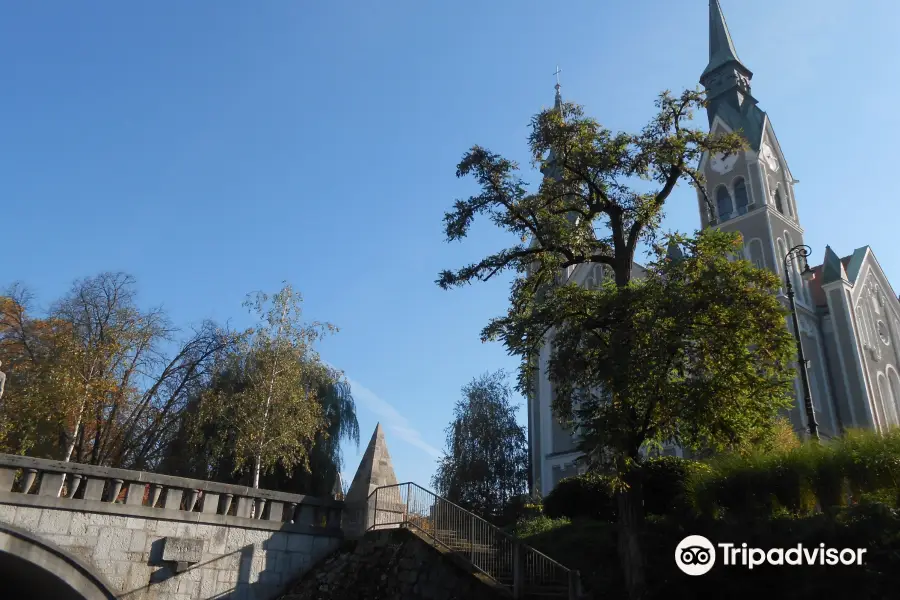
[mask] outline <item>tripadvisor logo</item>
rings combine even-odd
[[[805,547],[801,544],[788,548],[774,548],[766,550],[758,548],[748,547],[748,544],[722,543],[714,544],[703,536],[691,535],[681,541],[675,549],[675,562],[681,571],[692,576],[704,575],[716,564],[717,550],[723,566],[738,566],[750,569],[762,565],[785,566],[817,565],[824,566],[849,565],[862,565],[866,549],[840,549],[828,547],[823,543],[815,547]]]

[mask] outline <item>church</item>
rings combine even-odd
[[[881,430],[900,424],[900,301],[883,272],[872,249],[864,246],[843,257],[827,246],[820,265],[807,264],[793,249],[804,244],[804,235],[794,191],[794,180],[768,115],[760,109],[751,91],[752,72],[739,60],[718,0],[709,0],[709,62],[699,79],[709,98],[707,113],[711,132],[743,131],[749,149],[732,156],[704,156],[700,163],[712,208],[698,190],[700,225],[742,234],[746,259],[791,280],[814,410],[820,436],[824,441],[854,427]],[[545,371],[551,349],[546,343],[540,355],[540,369],[528,405],[528,429],[533,489],[546,496],[561,479],[582,472],[575,434],[558,422],[551,409],[554,391]],[[803,436],[808,429],[800,371],[795,380],[795,403],[789,415],[796,432]],[[578,265],[567,274],[568,280],[583,285],[597,285],[599,265]],[[680,456],[680,448],[670,447],[664,453]],[[634,276],[640,278],[642,269],[636,264]],[[778,294],[788,304],[785,289]]]

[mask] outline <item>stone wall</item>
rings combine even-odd
[[[406,528],[368,532],[358,543],[346,546],[309,572],[279,600],[494,600],[510,597],[508,593],[475,573],[462,562],[428,544]]]
[[[82,560],[104,578],[120,598],[131,600],[195,600],[225,597],[237,599],[274,598],[292,580],[339,546],[341,537],[206,524],[57,510],[52,508],[0,505],[0,520],[31,532]],[[199,560],[179,572],[177,563],[164,561],[163,552],[167,539],[199,540]]]

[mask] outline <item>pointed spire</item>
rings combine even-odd
[[[682,260],[684,258],[684,254],[679,244],[674,241],[676,240],[670,240],[667,249],[667,258],[673,262]]]
[[[556,77],[556,81],[555,90],[556,90],[554,106],[556,110],[561,111],[562,107],[561,91],[561,87],[559,78],[559,74],[561,71],[558,65],[554,74]]]
[[[827,284],[832,282],[841,280],[848,281],[848,277],[842,261],[830,246],[826,246],[826,250],[823,265],[823,284]]]
[[[709,5],[709,62],[701,77],[702,78],[718,68],[730,62],[740,63],[738,56],[718,0],[710,0]]]
[[[343,484],[341,472],[337,472],[335,478],[334,484],[332,490],[332,497],[337,500],[342,500],[344,495],[343,488]]]
[[[378,423],[365,452],[346,496],[346,502],[365,502],[368,497],[376,488],[384,486],[397,485],[398,481],[392,465],[392,461],[387,446],[382,426]]]

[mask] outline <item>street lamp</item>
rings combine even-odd
[[[790,249],[785,256],[783,262],[786,287],[793,323],[798,355],[798,362],[801,367],[800,372],[804,395],[804,401],[808,424],[808,431],[811,438],[815,440],[819,440],[818,426],[815,417],[810,388],[807,360],[804,355],[795,301],[795,296],[790,275],[789,264],[798,257],[802,258],[804,266],[800,276],[807,281],[813,279],[814,273],[809,267],[807,259],[811,252],[811,247],[804,245],[799,245]]]

